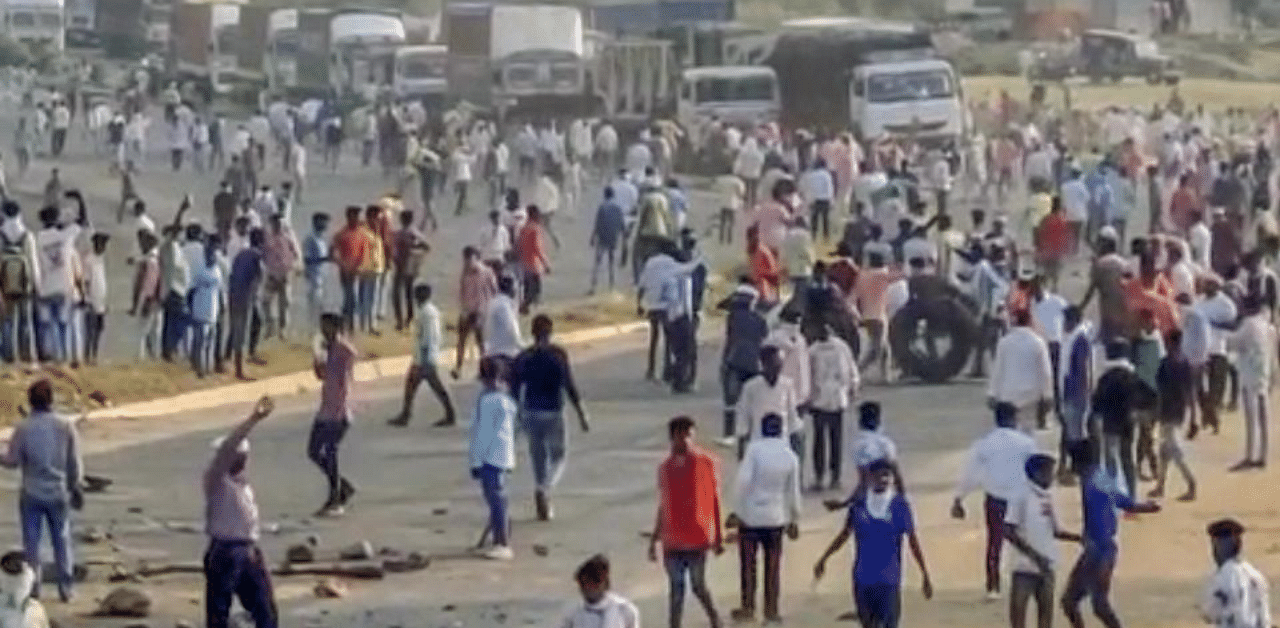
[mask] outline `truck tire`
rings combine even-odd
[[[979,336],[978,325],[970,309],[954,297],[929,300],[913,298],[890,321],[889,340],[895,361],[906,375],[931,383],[943,383],[959,375],[968,363]],[[938,355],[930,355],[926,349],[925,330],[930,330],[933,341],[948,340],[948,347]]]

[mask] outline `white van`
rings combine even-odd
[[[395,52],[395,63],[393,81],[393,91],[399,98],[422,99],[443,99],[448,91],[447,71],[448,59],[448,48],[443,45],[409,45],[398,48]]]

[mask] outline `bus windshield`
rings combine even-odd
[[[869,102],[884,103],[949,98],[955,94],[951,73],[943,69],[935,69],[908,72],[873,74],[867,80],[867,98]]]
[[[698,79],[696,85],[696,103],[708,103],[744,101],[771,101],[775,99],[776,91],[776,83],[773,77],[767,76],[757,76],[742,78],[706,78]]]

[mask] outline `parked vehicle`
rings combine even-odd
[[[5,31],[10,37],[33,47],[38,47],[52,53],[62,53],[65,48],[66,25],[64,20],[65,0],[4,0],[4,23]]]
[[[447,80],[448,58],[448,49],[442,45],[406,45],[395,50],[395,66],[392,86],[394,94],[398,97],[423,101],[429,108],[440,108],[447,98],[449,85]]]

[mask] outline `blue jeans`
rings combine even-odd
[[[861,624],[865,628],[898,628],[900,616],[901,597],[899,585],[879,584],[861,586],[855,585],[855,603]]]
[[[669,628],[680,628],[682,620],[687,577],[691,590],[701,603],[709,617],[718,617],[713,601],[707,587],[705,571],[707,554],[707,550],[666,550],[664,554],[664,564],[669,580]]]
[[[55,362],[65,362],[72,356],[70,341],[71,305],[65,294],[49,297],[40,297],[37,302],[42,333],[42,348],[48,358]]]
[[[202,377],[210,372],[214,363],[214,353],[217,346],[213,323],[191,320],[192,346],[190,356],[193,369],[197,375]]]
[[[277,628],[278,616],[268,569],[260,549],[254,543],[246,541],[222,541],[214,539],[210,543],[204,558],[204,569],[206,581],[206,628],[228,628],[233,598],[239,598],[242,607],[253,617],[256,628]]]
[[[19,508],[24,550],[26,556],[36,575],[33,595],[38,596],[40,584],[42,580],[40,550],[45,523],[49,528],[55,563],[58,571],[57,580],[60,593],[64,596],[70,595],[73,584],[73,562],[68,503],[61,500],[47,501],[23,494],[20,498]]]
[[[490,464],[486,464],[477,470],[483,496],[489,509],[489,518],[488,523],[494,544],[498,546],[508,546],[509,521],[508,516],[508,499],[505,491],[506,471]]]
[[[7,362],[14,362],[24,359],[37,360],[31,303],[29,299],[23,298],[15,301],[6,301],[3,305],[3,312],[0,312],[0,354]]]
[[[563,472],[567,455],[567,432],[565,425],[563,411],[548,411],[524,410],[521,417],[524,430],[528,436],[531,465],[533,470],[536,489],[547,492],[557,484]]]

